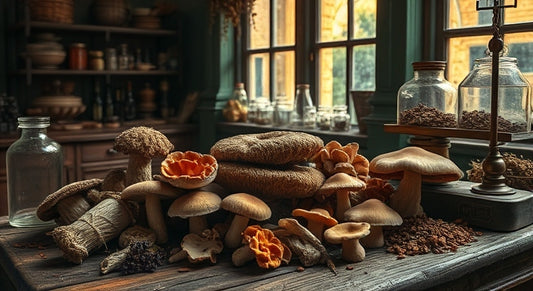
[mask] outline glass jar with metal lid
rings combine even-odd
[[[453,128],[457,127],[457,91],[455,87],[445,79],[444,72],[447,63],[443,61],[426,61],[424,62],[415,62],[412,64],[414,71],[414,77],[400,87],[397,96],[397,123],[401,125],[408,125],[434,127],[449,127]]]
[[[531,131],[531,107],[530,86],[527,80],[520,71],[517,65],[517,59],[510,57],[499,57],[498,104],[498,131],[515,133],[518,132],[527,132]],[[474,65],[472,70],[459,85],[458,95],[459,103],[458,107],[459,113],[459,127],[467,129],[490,130],[491,100],[492,64],[492,57],[483,57],[475,60]]]

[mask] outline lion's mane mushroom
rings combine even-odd
[[[232,263],[238,267],[242,266],[247,262],[252,260],[255,258],[259,267],[266,269],[273,269],[279,267],[282,262],[287,263],[289,262],[292,256],[290,249],[281,242],[274,234],[271,230],[262,228],[258,225],[250,225],[243,232],[243,240],[246,244],[234,251],[232,255]]]
[[[351,208],[345,212],[344,217],[346,221],[357,222],[366,222],[371,225],[370,234],[360,240],[361,244],[365,247],[370,248],[378,248],[384,246],[383,226],[394,226],[401,225],[403,221],[402,217],[395,211],[384,203],[377,199],[369,199]]]
[[[317,192],[318,195],[322,195],[324,197],[336,194],[337,204],[336,208],[335,215],[338,220],[343,221],[343,216],[345,211],[351,207],[350,196],[350,191],[357,191],[365,189],[366,183],[362,180],[344,173],[337,173],[327,178],[322,186]]]
[[[168,217],[180,217],[184,219],[189,219],[189,232],[192,233],[200,234],[208,227],[206,215],[219,210],[221,202],[221,198],[215,193],[206,191],[193,191],[176,199],[170,206],[168,210]]]
[[[390,199],[390,206],[395,210],[403,217],[422,215],[423,211],[421,205],[421,182],[440,183],[449,182],[458,180],[463,177],[463,172],[453,161],[440,155],[430,152],[419,147],[411,146],[395,151],[379,155],[372,159],[369,167],[371,176],[386,179],[400,179],[400,183]]]
[[[185,190],[174,187],[167,183],[159,181],[143,181],[130,185],[124,189],[121,194],[121,198],[125,200],[141,201],[145,201],[146,214],[149,227],[156,233],[157,243],[166,243],[168,239],[168,235],[160,199],[168,199],[175,198],[184,193]]]
[[[361,238],[367,236],[370,232],[370,225],[365,222],[345,222],[336,225],[328,229],[324,233],[324,237],[327,242],[334,244],[342,244],[341,257],[346,261],[355,263],[364,260],[366,254],[365,250],[358,240]]]
[[[44,221],[48,221],[54,219],[58,225],[67,225],[75,221],[92,207],[87,199],[85,198],[86,194],[89,190],[99,188],[102,184],[102,179],[97,178],[91,179],[74,182],[64,186],[46,197],[37,208],[36,214],[38,218]]]
[[[202,154],[192,151],[183,152],[177,151],[168,155],[161,164],[161,175],[156,175],[155,179],[167,182],[176,187],[186,189],[196,189],[210,184],[215,178],[217,174],[218,166],[217,160],[212,156],[208,154]]]
[[[234,249],[240,246],[242,242],[242,238],[241,234],[247,227],[250,219],[257,221],[263,221],[270,218],[272,214],[270,207],[262,200],[252,195],[245,193],[235,193],[229,195],[222,200],[221,207],[229,212],[234,213],[234,217],[224,239],[225,246],[231,249]]]
[[[152,179],[152,169],[151,160],[154,158],[165,158],[175,147],[164,134],[152,128],[142,126],[138,127],[134,127],[124,131],[114,139],[114,149],[125,154],[129,155],[129,160],[126,172],[126,187],[135,183],[150,180]]]
[[[212,263],[215,264],[217,260],[216,255],[222,252],[223,248],[223,244],[217,231],[209,229],[205,229],[201,234],[191,233],[184,236],[181,243],[181,250],[169,258],[169,263],[177,262],[187,257],[190,263],[199,263],[208,260]]]
[[[338,224],[338,221],[334,218],[330,216],[328,211],[324,209],[320,208],[315,208],[308,210],[297,208],[292,211],[293,216],[305,218],[307,221],[307,227],[311,233],[317,237],[322,242],[324,229],[328,228]]]

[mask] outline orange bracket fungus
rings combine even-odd
[[[267,269],[276,268],[280,266],[282,262],[288,263],[290,260],[292,255],[290,249],[283,244],[274,234],[271,230],[262,228],[258,225],[251,225],[246,228],[243,233],[243,240],[246,244],[232,253],[232,261],[235,266],[242,266],[247,262],[255,258],[259,267]]]
[[[177,152],[170,153],[161,164],[161,175],[156,175],[157,179],[171,184],[176,187],[186,189],[196,189],[207,185],[213,181],[217,175],[218,165],[217,160],[212,155],[199,153],[191,151],[182,152],[176,151]]]

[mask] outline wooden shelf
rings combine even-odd
[[[47,30],[70,31],[98,32],[112,34],[130,34],[156,37],[177,35],[177,30],[161,29],[148,29],[129,27],[108,26],[79,24],[69,24],[35,21],[30,21],[26,23],[19,23],[14,25],[14,29],[24,29],[28,31],[32,29]]]
[[[478,130],[454,128],[428,127],[413,126],[393,124],[384,124],[384,132],[395,133],[425,136],[440,137],[449,137],[462,138],[486,140],[490,140],[490,132],[487,130]],[[498,141],[504,142],[508,142],[522,140],[533,139],[533,133],[529,132],[518,133],[498,132]]]
[[[138,70],[105,70],[101,71],[93,70],[80,70],[58,69],[35,69],[27,70],[21,69],[13,72],[13,74],[20,75],[32,74],[33,75],[85,75],[89,76],[102,75],[113,75],[136,76],[143,76],[150,75],[154,76],[177,75],[179,71],[159,70],[150,70],[146,71]]]

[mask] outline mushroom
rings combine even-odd
[[[235,193],[229,195],[223,199],[220,206],[224,209],[235,214],[233,219],[227,232],[224,239],[225,241],[225,246],[232,249],[239,247],[241,244],[242,239],[241,234],[248,225],[249,220],[252,219],[258,221],[262,221],[270,218],[272,214],[270,207],[262,200],[252,195],[245,193]]]
[[[234,251],[232,255],[232,263],[237,267],[242,266],[247,262],[255,258],[258,266],[265,269],[276,268],[280,266],[282,262],[288,263],[290,260],[292,255],[290,249],[284,245],[274,234],[271,230],[262,228],[258,225],[253,225],[247,227],[243,232],[243,241],[245,241],[245,245]]]
[[[158,244],[167,243],[168,236],[160,199],[164,198],[168,199],[175,198],[184,192],[184,190],[171,186],[170,184],[159,181],[143,181],[131,185],[127,187],[122,191],[121,198],[125,200],[145,201],[146,215],[148,225],[156,234]]]
[[[176,151],[177,152],[170,153],[161,164],[161,175],[156,175],[155,178],[162,181],[167,182],[178,188],[191,189],[199,188],[207,185],[214,181],[218,170],[218,164],[216,159],[212,155],[199,153],[191,151],[182,152]]]
[[[300,209],[302,208],[297,208],[292,211],[292,215],[305,218],[307,221],[307,227],[311,233],[317,237],[321,242],[323,239],[323,235],[324,229],[338,224],[337,220],[329,215],[329,213],[327,210],[320,208],[314,208],[310,210]]]
[[[36,213],[38,218],[44,221],[48,221],[54,219],[58,225],[67,225],[75,221],[91,208],[90,204],[84,196],[88,190],[100,187],[102,183],[102,179],[94,178],[96,179],[91,179],[74,182],[64,186],[46,197],[37,208]]]
[[[342,221],[343,219],[344,212],[351,207],[350,196],[350,191],[356,191],[365,189],[366,183],[362,180],[356,177],[351,176],[345,173],[337,173],[327,178],[322,187],[316,192],[320,195],[325,196],[329,196],[336,193],[337,202],[335,215],[337,219]]]
[[[463,172],[453,161],[440,155],[430,152],[419,147],[411,146],[395,151],[379,155],[372,159],[369,167],[371,176],[386,179],[400,179],[400,183],[395,191],[390,198],[390,206],[403,217],[422,215],[423,211],[421,205],[421,182],[440,183],[454,181],[458,180],[463,177]]]
[[[368,199],[360,204],[356,205],[345,212],[344,217],[346,221],[357,222],[366,222],[371,225],[370,234],[367,236],[361,239],[361,243],[364,247],[373,248],[378,248],[384,246],[384,238],[382,228],[384,226],[395,226],[403,224],[403,219],[398,213],[381,201],[377,199]]]
[[[157,157],[163,158],[167,156],[174,147],[165,135],[154,129],[142,126],[138,127],[134,127],[124,131],[114,139],[114,149],[125,154],[129,154],[129,159],[126,174],[126,187],[135,183],[150,180],[152,179],[152,169],[151,160]]]
[[[116,169],[109,171],[104,178],[102,183],[101,190],[106,191],[114,191],[118,192],[122,191],[125,187],[126,172],[125,169]]]
[[[222,252],[223,248],[223,243],[220,239],[218,232],[214,230],[206,229],[201,234],[191,233],[184,236],[181,243],[182,250],[173,255],[169,258],[169,262],[172,263],[179,261],[187,257],[190,263],[197,263],[209,260],[212,264],[216,263],[216,255]]]
[[[189,232],[192,233],[200,234],[208,227],[206,215],[220,209],[221,199],[216,193],[205,191],[194,191],[176,199],[170,206],[168,210],[168,216],[173,217],[178,216],[184,219],[189,219]]]
[[[366,236],[370,233],[370,225],[365,222],[345,222],[336,225],[328,229],[324,233],[324,237],[329,243],[336,244],[342,244],[341,257],[346,261],[355,263],[364,260],[365,256],[365,250],[358,240]]]

